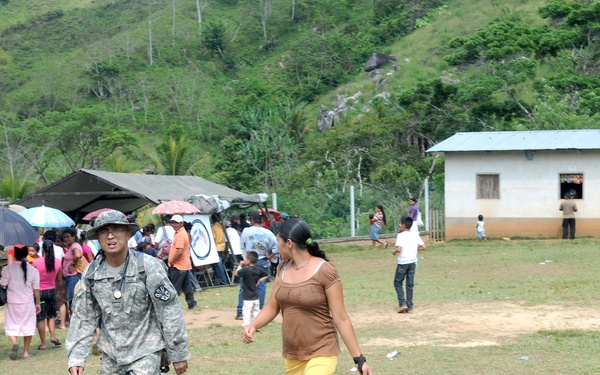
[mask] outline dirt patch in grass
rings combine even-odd
[[[529,306],[508,302],[487,302],[483,303],[473,302],[425,303],[415,307],[412,314],[398,314],[395,308],[388,306],[373,309],[350,312],[351,318],[356,329],[388,325],[396,325],[400,327],[410,327],[416,334],[409,340],[399,335],[398,339],[382,338],[373,338],[361,342],[361,346],[405,347],[419,345],[432,345],[454,347],[465,347],[499,345],[504,341],[523,334],[528,334],[541,330],[563,330],[567,329],[600,330],[600,316],[594,307],[577,307],[562,305],[543,305]],[[228,326],[241,326],[241,322],[234,319],[235,311],[208,310],[190,311],[185,312],[188,329],[203,328],[213,325]]]
[[[400,337],[396,340],[382,339],[371,339],[361,345],[397,347],[395,346],[432,345],[455,347],[465,347],[499,345],[505,340],[524,334],[528,334],[541,330],[562,330],[569,329],[600,330],[600,316],[595,308],[564,306],[566,305],[546,305],[528,306],[507,302],[490,302],[482,303],[472,302],[439,303],[425,304],[415,307],[412,314],[399,314],[391,309],[384,311],[365,311],[352,314],[353,323],[358,329],[362,326],[379,324],[384,321],[397,323],[399,327],[409,327],[418,332],[412,341]]]

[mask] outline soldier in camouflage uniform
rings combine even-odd
[[[140,228],[134,223],[129,223],[125,215],[118,211],[108,211],[99,215],[93,228],[87,232],[87,238],[99,240],[102,250],[85,271],[75,293],[71,323],[65,345],[68,352],[68,368],[71,374],[82,374],[91,345],[95,329],[101,328],[98,344],[103,353],[101,374],[153,375],[160,373],[161,353],[165,349],[177,375],[186,372],[189,358],[187,333],[182,308],[175,290],[168,278],[164,262],[142,253],[129,250],[127,244],[132,232]]]

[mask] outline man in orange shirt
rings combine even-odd
[[[193,287],[190,281],[193,275],[190,275],[192,268],[190,253],[190,237],[184,226],[183,216],[179,215],[174,215],[169,222],[174,229],[175,233],[168,259],[168,266],[169,264],[168,275],[170,280],[178,294],[183,290],[189,309],[195,308],[197,304],[194,298],[194,292]]]

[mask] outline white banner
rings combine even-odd
[[[192,224],[191,235],[190,252],[194,266],[199,266],[217,263],[220,261],[212,233],[209,215],[184,215],[184,221],[188,222]]]

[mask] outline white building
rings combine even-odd
[[[600,134],[600,129],[589,130],[525,131],[458,133],[426,151],[445,153],[445,222],[447,239],[475,238],[475,225],[479,214],[484,215],[486,234],[487,238],[515,237],[538,238],[562,238],[562,213],[558,208],[566,192],[575,192],[578,211],[576,215],[576,237],[597,237],[600,233]]]

